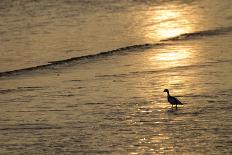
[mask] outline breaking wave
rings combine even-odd
[[[232,27],[226,27],[224,28],[220,28],[211,30],[199,31],[191,33],[185,33],[177,36],[162,40],[160,41],[179,41],[184,40],[197,39],[203,37],[207,37],[211,36],[222,35],[228,33],[232,31]]]
[[[186,33],[179,35],[175,37],[164,39],[157,43],[153,43],[134,45],[120,48],[113,50],[102,52],[96,54],[74,57],[67,59],[55,61],[48,62],[47,64],[31,67],[19,69],[8,71],[0,72],[0,77],[3,77],[15,75],[22,74],[36,70],[49,69],[54,66],[58,65],[67,64],[75,61],[76,62],[84,60],[90,60],[109,56],[119,54],[133,52],[136,50],[153,48],[156,47],[160,46],[171,45],[167,43],[164,42],[171,41],[183,41],[187,40],[196,39],[204,37],[208,37],[213,36],[220,35],[228,33],[232,31],[232,27],[223,27],[225,28],[220,28],[211,30],[199,31],[191,33]]]

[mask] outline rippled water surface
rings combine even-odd
[[[151,1],[121,0],[116,3],[112,0],[83,0],[79,1],[69,0],[43,0],[39,1],[29,0],[2,0],[0,3],[0,40],[1,44],[0,53],[0,71],[7,71],[44,64],[50,61],[59,60],[79,56],[97,53],[101,51],[106,51],[137,44],[149,43],[153,43],[163,39],[176,36],[181,34],[224,27],[231,27],[232,23],[231,7],[232,5],[230,0],[225,0],[219,1],[215,0],[193,1],[195,0],[181,1],[161,1],[157,0]]]
[[[101,0],[97,1],[90,0],[86,1],[4,1],[0,1],[0,39],[1,43],[0,54],[0,154],[165,154],[232,154],[232,148],[232,105],[231,101],[232,95],[232,50],[232,44],[231,1],[224,0],[220,1],[135,1],[123,0],[118,2]],[[176,109],[172,109],[163,91],[166,87],[170,90],[171,95],[178,97],[184,104]]]

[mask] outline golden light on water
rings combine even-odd
[[[166,29],[161,28],[160,30],[159,28],[158,34],[163,38],[168,38],[172,37],[177,36],[186,32],[186,30],[182,28],[169,28],[165,30]]]
[[[160,87],[160,91],[163,91],[163,89],[168,88],[171,90],[171,94],[178,95],[182,94],[186,91],[184,85],[185,85],[194,81],[193,79],[189,79],[189,76],[184,76],[185,72],[182,70],[182,66],[191,66],[197,63],[198,63],[198,57],[197,57],[200,47],[196,46],[197,45],[191,46],[179,44],[178,44],[174,46],[171,45],[164,48],[159,49],[154,49],[153,54],[148,59],[148,64],[150,64],[150,69],[154,68],[162,71],[165,70],[164,76],[160,77],[159,79]],[[163,108],[169,106],[169,104],[164,101],[166,103],[155,104]],[[166,94],[163,94],[163,98],[166,98]]]
[[[190,57],[191,53],[190,52],[183,49],[176,51],[169,51],[162,53],[157,54],[157,55],[150,59],[154,59],[162,61],[173,61],[177,60],[176,61],[178,60],[185,59],[189,57]]]
[[[183,65],[187,65],[192,62],[189,61],[190,58],[192,60],[194,56],[193,50],[189,47],[181,46],[176,46],[175,48],[165,49],[155,53],[154,55],[149,58],[150,63],[159,63],[159,67],[163,68],[164,67],[174,67]]]
[[[163,46],[148,49],[141,55],[135,56],[140,61],[135,68],[138,67],[138,74],[140,70],[147,71],[139,77],[134,79],[136,84],[134,85],[136,94],[148,102],[143,105],[138,105],[137,113],[143,117],[154,116],[157,114],[158,120],[154,119],[152,120],[156,134],[145,136],[141,135],[138,139],[138,143],[141,145],[146,145],[150,152],[157,152],[162,153],[166,150],[173,151],[175,146],[169,143],[172,139],[172,135],[165,129],[158,126],[165,124],[169,118],[167,110],[172,106],[166,101],[166,93],[163,93],[163,89],[168,88],[173,96],[177,96],[182,102],[186,101],[181,97],[189,90],[191,85],[195,82],[196,79],[185,75],[191,74],[196,75],[190,71],[185,71],[187,66],[191,66],[198,62],[199,59],[198,54],[201,47],[196,44],[189,44],[185,42],[174,42],[173,45],[167,44]],[[168,6],[162,9],[151,10],[142,15],[142,20],[135,20],[144,23],[134,31],[140,31],[144,36],[146,42],[153,42],[177,36],[186,33],[194,32],[195,30],[193,22],[198,19],[193,15],[189,16],[189,14],[183,9],[177,6],[170,7]],[[145,150],[141,147],[135,147],[136,151],[130,154],[143,154]],[[137,124],[137,121],[131,120],[131,122]],[[179,120],[172,121],[182,121],[180,117]],[[142,127],[143,123],[144,122],[140,122]]]
[[[171,6],[167,6],[167,7],[152,11],[148,12],[147,16],[149,21],[150,21],[151,25],[147,34],[145,35],[149,38],[151,39],[155,39],[158,37],[157,36],[162,39],[165,39],[177,36],[184,33],[189,33],[193,31],[194,29],[192,22],[196,20],[197,17],[192,15],[191,17],[187,16],[185,10],[184,10],[177,6],[173,5]]]
[[[188,18],[184,17],[181,12],[180,10],[174,10],[170,9],[172,10],[162,10],[158,11],[159,16],[157,16],[156,15],[155,20],[159,20],[160,22],[156,31],[156,33],[162,37],[163,38],[168,38],[176,36],[190,31],[192,29],[189,27],[185,25],[189,25],[189,21]]]

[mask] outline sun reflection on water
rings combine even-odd
[[[190,48],[192,47],[188,47],[179,45],[180,46],[175,46],[174,48],[170,47],[172,48],[163,49],[158,52],[157,52],[152,56],[149,59],[150,63],[160,64],[159,65],[159,67],[164,68],[175,67],[185,65],[190,65],[194,59],[194,53],[193,49]]]
[[[159,8],[155,10],[149,12],[148,11],[146,16],[149,17],[145,20],[148,20],[151,24],[148,29],[146,36],[151,39],[153,39],[153,40],[157,38],[157,36],[162,39],[165,39],[180,35],[180,34],[187,33],[194,31],[194,25],[192,24],[197,18],[197,16],[193,15],[189,16],[189,14],[187,14],[185,9],[181,8],[176,5],[171,5],[169,6],[165,6],[165,8]]]
[[[199,62],[199,51],[203,50],[196,44],[191,44],[184,42],[174,42],[176,43],[150,49],[146,52],[143,53],[143,56],[137,59],[142,59],[142,65],[138,65],[140,70],[149,71],[137,82],[139,86],[137,86],[139,94],[149,101],[149,103],[142,105],[138,108],[138,114],[143,117],[144,115],[151,116],[148,122],[151,120],[153,125],[150,129],[155,131],[152,135],[141,135],[138,140],[138,144],[145,147],[137,147],[136,153],[140,154],[145,152],[156,153],[162,153],[166,152],[173,153],[175,145],[175,140],[173,140],[173,136],[170,132],[168,127],[166,127],[167,122],[171,126],[177,122],[181,122],[183,118],[173,118],[173,116],[176,112],[169,109],[171,106],[167,101],[166,96],[167,94],[162,92],[167,87],[170,91],[171,95],[178,97],[185,104],[183,97],[194,83],[196,79],[194,79],[195,73],[187,70],[187,68],[193,66]],[[178,6],[172,6],[166,6],[162,8],[154,9],[147,11],[143,20],[144,23],[148,23],[146,30],[145,37],[150,41],[166,39],[172,37],[178,36],[178,35],[195,31],[194,23],[192,24],[194,20],[198,20],[196,15],[190,15],[187,10]],[[146,122],[142,122],[141,125],[146,125]]]
[[[171,106],[167,101],[166,97],[167,93],[163,93],[163,89],[167,88],[170,89],[170,94],[177,97],[184,103],[186,103],[183,97],[188,91],[195,81],[194,76],[188,74],[193,71],[186,70],[186,67],[193,66],[198,63],[199,59],[199,51],[203,50],[197,44],[191,45],[187,43],[180,43],[182,44],[177,44],[154,49],[151,49],[146,56],[142,57],[146,63],[144,66],[149,66],[147,70],[154,71],[158,70],[158,72],[154,72],[155,74],[148,75],[149,77],[143,79],[143,86],[146,85],[146,87],[151,89],[154,94],[154,101],[152,101],[148,104],[141,106],[139,111],[143,117],[143,115],[154,116],[158,116],[152,118],[152,122],[154,131],[153,135],[146,136],[142,136],[138,139],[138,143],[143,146],[147,146],[144,148],[138,148],[139,154],[145,148],[145,152],[161,154],[167,152],[171,154],[175,151],[175,140],[171,137],[173,137],[168,128],[166,128],[166,123],[169,122],[168,124],[171,126],[176,123],[181,123],[184,118],[173,118],[173,114],[174,115],[180,111],[182,107],[176,111],[170,110]],[[196,73],[191,73],[194,75]],[[153,85],[153,80],[155,81]]]
[[[169,51],[162,53],[157,54],[154,58],[154,59],[162,61],[171,61],[185,59],[189,57],[191,53],[185,50],[181,49],[177,51]]]
[[[182,94],[185,90],[183,86],[186,85],[187,81],[189,81],[188,76],[185,76],[186,73],[183,71],[182,66],[190,66],[194,64],[196,62],[195,57],[195,50],[190,47],[178,45],[179,46],[172,47],[168,49],[164,49],[160,51],[155,53],[154,56],[150,57],[150,62],[153,63],[159,64],[159,67],[162,71],[163,69],[168,70],[163,74],[165,75],[160,78],[160,84],[162,85],[163,89],[167,89],[165,88],[171,89],[171,94],[173,93],[178,95]],[[182,67],[181,68],[178,68],[178,67]]]
[[[161,10],[157,13],[161,15],[160,16],[154,20],[159,20],[160,22],[161,23],[157,26],[156,33],[162,37],[163,38],[168,38],[173,37],[179,35],[183,33],[186,33],[191,31],[191,27],[188,26],[190,23],[188,19],[189,18],[184,17],[181,11],[179,10]]]

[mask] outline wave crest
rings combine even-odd
[[[48,62],[47,64],[31,67],[14,70],[10,71],[0,72],[0,77],[3,77],[15,75],[27,73],[33,71],[45,69],[51,69],[51,67],[58,65],[67,64],[75,61],[90,60],[95,59],[101,57],[105,57],[117,54],[121,54],[127,52],[125,53],[131,52],[135,52],[135,50],[140,49],[147,49],[159,46],[170,45],[166,43],[163,42],[168,41],[182,41],[191,39],[195,39],[203,37],[207,37],[212,36],[224,34],[228,33],[232,31],[232,27],[223,27],[225,28],[220,28],[211,30],[199,31],[191,33],[186,33],[179,35],[178,36],[162,40],[160,40],[160,42],[152,44],[153,43],[135,45],[124,47],[113,50],[102,52],[95,54],[82,56],[78,57],[74,57],[67,59],[55,61]]]
[[[189,33],[185,33],[177,36],[162,40],[160,41],[177,41],[186,40],[195,39],[203,37],[207,37],[212,36],[220,35],[228,33],[232,31],[232,27],[224,27],[226,28],[221,28],[210,30],[200,31]]]

